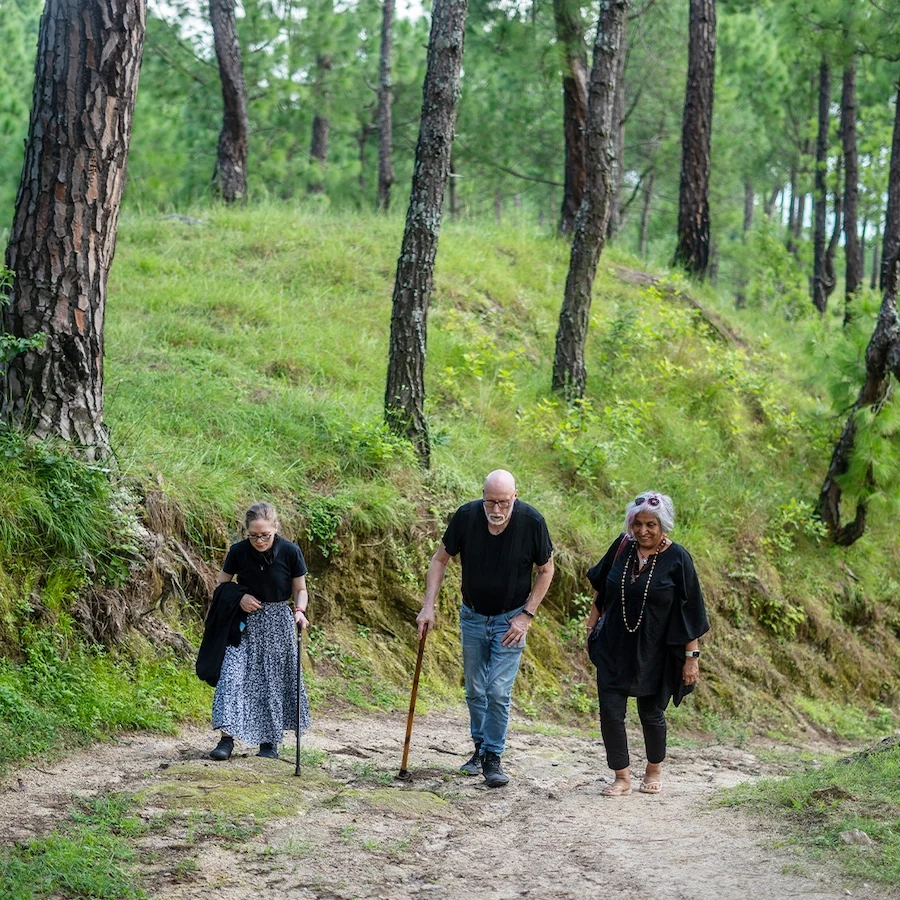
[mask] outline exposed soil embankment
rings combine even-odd
[[[139,734],[73,754],[55,764],[25,768],[5,779],[0,799],[0,840],[8,843],[48,832],[64,815],[73,796],[112,790],[136,795],[140,815],[153,826],[134,840],[147,894],[165,900],[279,898],[397,898],[432,897],[489,900],[500,898],[707,898],[744,900],[747,895],[769,898],[897,897],[896,893],[846,882],[781,846],[778,833],[739,812],[710,804],[717,789],[778,770],[749,750],[718,745],[671,749],[662,793],[609,800],[599,794],[607,775],[599,741],[583,732],[514,727],[504,762],[513,780],[506,789],[488,790],[479,778],[460,777],[455,771],[468,749],[465,718],[458,713],[433,713],[416,721],[408,784],[395,782],[404,727],[403,716],[386,715],[320,719],[303,743],[308,752],[301,779],[293,776],[293,748],[284,748],[282,761],[262,760],[246,748],[224,765],[205,758],[215,736],[191,729],[174,738]]]

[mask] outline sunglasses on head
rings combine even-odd
[[[645,504],[645,503],[653,507],[660,506],[660,501],[658,497],[647,497],[641,496],[636,498],[634,502],[635,506],[639,506]]]

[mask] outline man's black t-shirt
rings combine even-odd
[[[533,565],[546,565],[552,554],[552,544],[544,518],[535,508],[516,499],[509,523],[499,535],[491,535],[482,501],[476,500],[461,506],[452,517],[443,537],[443,545],[450,556],[460,555],[462,567],[462,590],[464,603],[482,615],[494,615],[522,606],[526,601],[531,590]],[[509,589],[512,578],[515,584],[511,596]],[[515,549],[516,559],[512,558]]]
[[[295,544],[276,534],[272,547],[264,552],[257,551],[247,538],[231,546],[222,567],[225,574],[236,575],[238,583],[244,586],[247,592],[263,603],[291,600],[292,579],[307,574],[307,568],[301,549]]]

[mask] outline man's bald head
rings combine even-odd
[[[485,494],[497,492],[497,494],[510,495],[514,494],[516,490],[516,484],[513,475],[507,470],[499,469],[491,472],[486,477],[483,490]]]
[[[491,472],[485,480],[483,491],[483,498],[487,519],[490,525],[499,528],[505,527],[511,516],[516,495],[516,487],[515,480],[509,471],[500,469]]]

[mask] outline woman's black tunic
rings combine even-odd
[[[637,557],[637,542],[620,535],[597,565],[588,570],[588,578],[598,594],[596,603],[605,620],[597,638],[598,690],[638,696],[656,695],[664,708],[674,694],[676,706],[687,689],[681,678],[685,645],[709,631],[703,597],[692,559],[682,546],[675,543],[646,563],[632,583]],[[640,617],[646,589],[647,598],[640,626],[632,633]],[[628,628],[624,627],[622,594],[624,572],[624,610]],[[652,564],[654,569],[648,590],[646,586]]]

